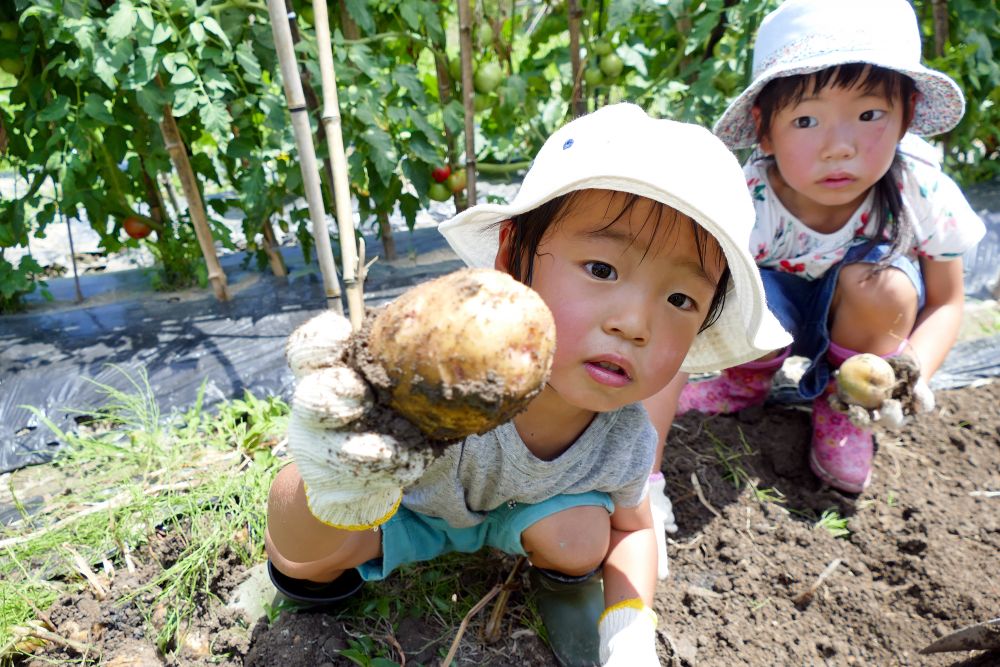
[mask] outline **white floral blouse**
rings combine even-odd
[[[878,222],[872,212],[874,195],[871,193],[842,228],[830,234],[819,233],[809,228],[790,213],[776,196],[767,176],[769,160],[752,158],[743,168],[756,210],[756,222],[750,238],[750,251],[759,266],[796,274],[808,280],[818,279],[832,266],[843,259],[849,249],[873,237]],[[903,195],[904,215],[909,215],[914,228],[913,244],[906,254],[912,258],[923,257],[939,261],[958,258],[985,235],[985,225],[973,210],[956,184],[935,165],[903,152],[902,181],[899,185]]]

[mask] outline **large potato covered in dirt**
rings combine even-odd
[[[375,317],[367,344],[369,359],[376,369],[364,369],[371,382],[389,393],[391,406],[419,427],[429,438],[446,440],[482,433],[514,417],[542,389],[550,371],[556,341],[554,320],[547,306],[537,293],[504,273],[490,269],[464,269],[412,288],[386,307]]]

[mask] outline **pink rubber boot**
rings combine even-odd
[[[764,402],[771,388],[772,380],[791,351],[786,348],[778,357],[764,361],[754,361],[723,370],[720,376],[698,382],[690,382],[684,386],[680,395],[676,414],[679,415],[692,410],[708,414],[722,414],[733,413]]]
[[[855,426],[846,415],[833,409],[828,402],[828,396],[836,391],[835,381],[831,380],[825,391],[813,403],[812,420],[813,430],[810,453],[810,466],[815,475],[832,487],[851,493],[861,493],[870,483],[873,454],[873,439],[871,430]],[[835,369],[857,352],[838,345],[831,341],[827,357]],[[895,356],[899,351],[884,356]],[[906,345],[904,341],[899,350]]]

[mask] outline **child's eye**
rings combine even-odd
[[[868,122],[869,121],[875,121],[883,118],[886,112],[883,110],[867,110],[860,115],[860,120]]]
[[[673,293],[668,298],[668,302],[672,305],[683,310],[692,310],[696,308],[696,304],[693,299],[682,293]]]
[[[592,276],[601,280],[613,280],[617,278],[616,270],[610,265],[603,262],[593,261],[585,264],[585,268]]]
[[[808,128],[814,127],[819,123],[815,117],[807,116],[801,116],[793,119],[793,125],[797,128],[803,129]]]

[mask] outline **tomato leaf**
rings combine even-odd
[[[137,18],[137,13],[135,8],[130,2],[124,1],[119,4],[117,10],[109,19],[107,23],[106,34],[107,38],[111,41],[118,41],[130,36],[136,24]]]

